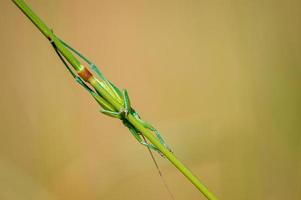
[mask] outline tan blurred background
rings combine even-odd
[[[280,1],[238,1],[205,1],[201,0],[187,1],[81,0],[70,1],[64,0],[26,0],[33,10],[59,35],[94,61],[109,79],[122,88],[128,88],[134,106],[144,118],[151,122],[161,131],[176,154],[222,200],[248,200],[261,199],[268,200],[301,200],[301,36],[301,1],[296,0]],[[138,144],[125,127],[118,121],[102,115],[98,112],[99,108],[93,100],[70,76],[53,51],[48,42],[10,0],[0,0],[0,7],[0,54],[1,70],[0,91],[0,200],[75,200],[170,199],[144,147]],[[177,200],[204,198],[168,161],[157,156],[167,181]]]

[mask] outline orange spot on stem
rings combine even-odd
[[[92,73],[85,67],[79,72],[78,71],[78,75],[85,81],[88,82],[88,80],[92,77],[93,77]]]

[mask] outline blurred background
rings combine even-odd
[[[217,1],[191,0],[187,1],[127,0],[87,0],[83,1],[51,0],[26,0],[32,9],[61,37],[94,61],[106,76],[119,87],[128,89],[134,107],[142,117],[158,128],[176,154],[221,200],[246,200],[263,199],[268,200],[301,199],[301,18],[301,1],[293,0]],[[49,43],[11,1],[0,0],[0,45],[1,74],[0,85],[0,200],[93,200],[106,199],[110,200],[129,199],[170,199],[145,148],[137,143],[126,128],[118,121],[104,116],[98,112],[99,108],[90,95],[74,81],[54,52]],[[156,156],[176,200],[192,199],[205,199],[167,160]]]

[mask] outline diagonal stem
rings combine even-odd
[[[103,88],[100,83],[99,80],[90,73],[88,69],[83,66],[73,55],[61,42],[53,33],[41,19],[28,7],[23,0],[12,0],[20,9],[32,22],[42,33],[46,38],[54,43],[59,52],[63,55],[76,71],[81,78],[89,83],[99,94],[117,110],[123,109],[123,105],[118,101]],[[169,151],[165,146],[161,144],[159,140],[153,135],[151,131],[144,127],[144,126],[136,117],[131,114],[127,115],[127,120],[149,140],[153,145],[157,147],[172,164],[201,192],[209,200],[218,200],[200,181],[181,161],[176,158],[174,154]]]

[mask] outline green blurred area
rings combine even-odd
[[[142,117],[156,126],[165,137],[177,156],[222,200],[248,200],[261,199],[270,200],[301,200],[301,5],[301,1],[294,0],[280,1],[205,1],[201,0],[183,1],[96,1],[28,0],[26,1],[57,34],[94,61],[106,76],[119,87],[128,89],[133,105]],[[0,200],[38,200],[154,199],[168,199],[168,195],[145,148],[138,144],[120,122],[102,115],[98,112],[99,108],[90,96],[74,82],[55,54],[47,41],[11,1],[0,1],[0,50],[1,70],[0,91]],[[177,200],[184,199],[205,199],[167,160],[157,157],[167,181]]]

